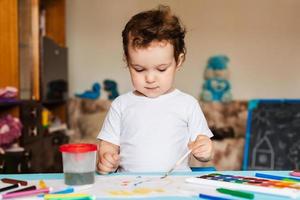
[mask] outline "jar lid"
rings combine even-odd
[[[74,153],[83,153],[87,152],[96,151],[97,149],[97,145],[93,144],[81,143],[74,143],[72,144],[65,144],[60,146],[59,149],[61,152]]]

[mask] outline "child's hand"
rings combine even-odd
[[[119,150],[119,146],[116,145],[105,141],[101,140],[98,147],[98,156],[97,171],[102,174],[105,174],[116,171],[117,167],[118,168],[120,161]]]
[[[205,162],[210,160],[212,157],[212,151],[213,147],[212,142],[210,138],[204,135],[198,135],[195,141],[189,143],[188,145],[191,150],[192,148],[192,153],[197,160]]]
[[[99,173],[104,174],[108,174],[108,173],[116,171],[119,165],[120,157],[117,153],[105,152],[107,153],[101,154],[99,156],[99,160],[97,165],[97,169]]]

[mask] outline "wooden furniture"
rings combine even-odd
[[[3,0],[0,3],[0,63],[0,72],[1,76],[0,81],[0,88],[8,85],[16,87],[19,87],[19,80],[18,76],[19,72],[18,53],[18,31],[17,33],[18,20],[17,13],[18,15],[17,5],[17,1]],[[19,113],[18,107],[12,106],[15,104],[9,104],[5,108],[5,103],[1,103],[0,109],[0,113],[11,113],[12,115],[17,117]]]
[[[43,92],[47,89],[43,82],[47,77],[45,66],[51,69],[51,65],[45,65],[43,58],[44,53],[43,39],[46,37],[51,39],[59,48],[66,49],[65,38],[65,0],[0,0],[0,89],[9,86],[16,87],[19,91],[17,100],[12,102],[0,102],[0,117],[6,114],[10,114],[21,119],[24,128],[20,143],[26,150],[38,143],[43,145],[46,140],[50,143],[57,146],[60,142],[55,142],[57,137],[48,135],[46,128],[42,127],[42,108],[44,107],[49,110],[63,122],[67,123],[67,112],[66,99],[55,101],[50,101],[43,96]],[[32,170],[35,172],[44,172],[44,167],[36,166],[36,170]],[[41,154],[45,151],[49,151],[53,149],[43,149],[41,145]],[[32,159],[35,155],[35,152],[29,152]],[[67,62],[63,67],[67,74]],[[48,167],[48,173],[52,169]],[[54,158],[44,158],[48,160]],[[59,172],[59,168],[54,171]],[[68,141],[64,139],[59,141]]]

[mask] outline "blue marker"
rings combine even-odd
[[[256,177],[270,179],[275,180],[279,180],[288,179],[296,181],[300,181],[300,178],[286,177],[273,175],[260,173],[256,173],[255,175]]]
[[[231,200],[227,198],[220,197],[209,195],[203,194],[199,194],[199,198],[211,200]]]
[[[74,188],[70,187],[67,188],[62,190],[61,190],[49,193],[50,194],[66,194],[73,193],[74,192]],[[42,197],[45,195],[43,194],[39,195],[38,196],[38,197]]]
[[[50,193],[53,194],[66,194],[74,192],[74,188],[70,187],[66,188],[66,189],[54,192]]]

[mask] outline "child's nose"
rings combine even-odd
[[[153,73],[147,73],[145,78],[147,83],[151,83],[155,82],[155,77]]]

